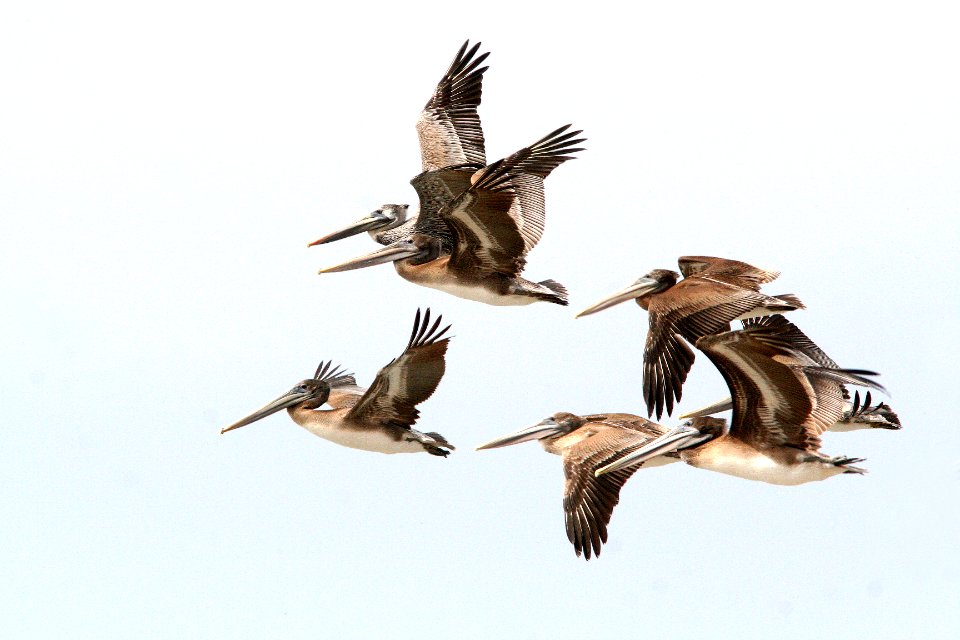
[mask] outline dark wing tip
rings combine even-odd
[[[439,326],[442,320],[442,315],[437,316],[432,326],[430,325],[431,313],[430,307],[426,309],[421,317],[421,310],[418,308],[408,344],[406,348],[407,350],[418,347],[432,344],[442,340],[449,340],[451,336],[444,338],[444,334],[453,326],[449,324],[438,331]]]

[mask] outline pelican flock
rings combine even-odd
[[[738,260],[707,256],[680,256],[678,272],[659,268],[578,313],[576,317],[593,314],[632,299],[649,315],[643,354],[642,394],[647,417],[621,412],[579,414],[560,412],[532,426],[477,446],[481,451],[537,440],[547,452],[562,457],[565,482],[562,502],[566,534],[577,556],[596,557],[608,539],[608,524],[625,484],[639,469],[681,462],[693,467],[776,485],[799,485],[843,474],[863,475],[862,458],[822,453],[820,436],[827,431],[898,430],[900,419],[886,402],[873,403],[872,391],[884,392],[873,371],[841,367],[782,313],[805,309],[798,294],[768,294],[760,290],[780,275]],[[568,306],[567,288],[553,279],[534,281],[523,277],[528,253],[540,242],[546,224],[544,179],[583,150],[581,132],[565,124],[511,155],[488,164],[478,109],[488,53],[465,41],[415,121],[423,165],[411,182],[419,201],[415,212],[406,204],[384,204],[353,223],[309,243],[312,248],[367,232],[380,248],[371,253],[319,271],[323,274],[391,263],[403,280],[494,306],[519,306],[541,301]],[[420,405],[433,394],[444,374],[449,331],[427,311],[417,310],[407,348],[380,370],[369,389],[358,387],[353,376],[326,360],[313,375],[259,410],[221,430],[223,434],[285,409],[293,421],[318,436],[343,446],[381,453],[426,453],[445,458],[455,447],[439,432],[415,430]],[[712,363],[730,391],[730,397],[681,415],[686,421],[672,427],[653,422],[673,414],[698,350]],[[731,410],[730,420],[714,415]],[[637,405],[638,397],[622,400]]]

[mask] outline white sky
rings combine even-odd
[[[948,401],[955,397],[960,123],[958,19],[952,3],[763,2],[607,4],[433,3],[387,8],[365,3],[200,3],[20,3],[0,10],[0,275],[6,306],[0,317],[3,435],[0,441],[0,629],[10,638],[361,638],[450,638],[768,637],[953,638],[960,632],[959,461]],[[640,471],[622,492],[603,555],[588,563],[576,558],[563,532],[561,461],[532,444],[479,453],[473,446],[557,412],[641,411],[640,370],[646,315],[630,304],[574,322],[574,312],[683,254],[719,255],[782,271],[769,293],[798,293],[810,308],[792,319],[842,365],[879,370],[905,426],[901,432],[831,434],[823,451],[866,457],[870,473],[792,488],[763,485],[677,465]],[[588,150],[548,179],[548,227],[525,272],[532,279],[556,278],[571,290],[571,307],[491,308],[405,283],[388,267],[318,277],[315,270],[374,248],[365,236],[308,251],[306,243],[386,203],[414,199],[408,180],[420,169],[414,119],[461,42],[470,37],[491,52],[480,112],[492,161],[570,121],[586,132]],[[219,430],[311,374],[321,358],[345,364],[365,383],[404,346],[416,307],[431,307],[455,325],[445,380],[422,409],[421,429],[441,431],[459,448],[450,458],[380,455],[337,447],[300,430],[282,414],[221,437]],[[683,411],[725,394],[719,374],[701,356],[684,390]]]

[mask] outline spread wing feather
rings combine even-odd
[[[800,331],[791,323],[784,321],[703,337],[696,344],[719,369],[731,392],[733,409],[730,433],[743,440],[795,447],[810,451],[818,451],[820,444],[819,436],[842,417],[844,406],[844,384],[856,384],[880,389],[878,384],[866,378],[871,372],[822,366],[804,352],[804,346],[794,347],[792,341]]]
[[[678,266],[685,279],[695,276],[719,280],[758,291],[760,286],[774,280],[779,276],[779,272],[760,269],[746,263],[734,260],[705,256],[683,256],[678,259]]]
[[[644,355],[644,395],[649,415],[661,417],[665,407],[668,415],[672,413],[674,402],[681,399],[682,386],[694,361],[694,352],[680,340],[680,335],[694,345],[700,337],[729,330],[730,322],[766,301],[769,297],[751,290],[720,282],[705,282],[697,276],[680,282],[651,299],[648,306],[649,326]]]
[[[439,213],[456,235],[451,261],[459,266],[487,273],[500,273],[513,277],[519,275],[525,264],[525,255],[541,237],[544,221],[543,179],[558,165],[573,157],[568,154],[581,150],[570,146],[583,140],[574,138],[579,132],[567,132],[568,125],[553,132],[544,138],[504,159],[495,162],[474,174],[472,186]]]
[[[599,556],[602,546],[607,540],[607,528],[614,508],[619,500],[619,492],[626,482],[641,465],[637,465],[598,477],[594,477],[594,471],[645,445],[663,432],[655,423],[640,419],[650,427],[646,429],[591,424],[585,427],[595,432],[567,451],[563,457],[565,479],[563,503],[567,536],[579,557],[582,553],[588,561],[592,554]]]
[[[389,424],[407,429],[415,423],[419,415],[416,405],[428,399],[435,390],[445,371],[444,357],[450,337],[443,337],[450,327],[439,328],[442,316],[438,316],[434,323],[430,325],[430,310],[426,309],[421,322],[421,310],[417,311],[409,342],[403,353],[380,370],[373,383],[347,415],[347,419],[360,423]]]
[[[481,167],[485,164],[484,137],[477,109],[481,101],[483,73],[489,68],[479,66],[490,53],[477,54],[480,43],[476,44],[468,50],[469,40],[460,49],[420,114],[416,125],[421,149],[423,171],[428,172],[456,165],[471,164]]]

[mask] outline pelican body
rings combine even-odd
[[[586,560],[591,559],[591,554],[599,556],[602,545],[608,539],[607,528],[622,487],[639,466],[632,464],[610,475],[595,476],[597,469],[635,451],[666,433],[667,428],[638,416],[624,413],[612,413],[581,416],[561,411],[533,426],[478,446],[478,450],[496,448],[538,439],[545,451],[562,457],[565,477],[563,504],[567,537],[573,545],[577,556],[583,554]],[[680,457],[673,452],[648,458],[642,463],[645,467],[659,466],[677,461]],[[712,422],[715,418],[699,418],[698,424]]]
[[[733,412],[730,428],[721,420],[702,426],[684,425],[672,430],[646,446],[597,471],[600,475],[617,471],[655,455],[675,452],[689,465],[747,479],[782,485],[795,485],[822,480],[843,473],[863,474],[866,470],[850,465],[863,460],[844,456],[830,457],[820,453],[820,435],[841,417],[844,403],[843,385],[851,384],[883,389],[865,376],[877,375],[872,372],[821,366],[794,344],[790,337],[798,330],[779,314],[740,330],[706,336],[698,340],[697,345],[719,369],[732,392]]]
[[[577,317],[592,314],[631,299],[649,313],[649,326],[644,354],[643,389],[648,415],[661,417],[665,407],[667,415],[672,415],[674,402],[681,400],[682,386],[695,359],[694,352],[680,337],[695,345],[701,337],[730,330],[730,322],[739,319],[745,319],[804,308],[799,299],[791,294],[771,296],[759,292],[760,286],[777,278],[779,273],[760,269],[739,261],[705,256],[683,256],[678,259],[681,274],[670,270],[658,269],[650,272],[625,289],[609,296],[579,313]]]
[[[292,420],[315,435],[346,447],[389,454],[425,452],[446,457],[454,447],[439,433],[423,433],[412,428],[420,414],[415,406],[431,396],[443,375],[445,368],[444,356],[450,339],[443,337],[450,327],[439,328],[442,315],[430,326],[430,310],[426,309],[421,322],[421,312],[417,311],[410,339],[403,353],[380,370],[369,390],[358,387],[354,378],[329,362],[321,363],[312,379],[303,380],[285,394],[243,419],[223,429],[221,434],[249,424],[286,408]],[[319,410],[325,404],[332,409]]]
[[[413,283],[443,291],[459,297],[498,306],[516,306],[541,301],[567,305],[567,290],[554,280],[534,282],[520,276],[526,264],[526,254],[539,242],[544,226],[543,180],[560,164],[574,157],[570,154],[583,150],[574,146],[585,139],[576,137],[581,131],[568,131],[569,124],[556,130],[529,146],[472,174],[464,190],[448,204],[435,212],[427,214],[422,209],[409,237],[397,241],[375,252],[320,271],[324,273],[349,270],[392,262],[400,276]]]
[[[569,125],[502,160],[485,167],[485,143],[477,109],[481,99],[483,73],[488,68],[479,66],[488,54],[477,55],[479,43],[467,51],[468,43],[464,43],[416,121],[422,157],[422,172],[410,180],[419,197],[419,214],[409,217],[409,205],[387,204],[349,226],[312,242],[310,246],[328,243],[366,230],[384,249],[319,272],[323,273],[350,270],[393,261],[399,275],[410,282],[483,303],[501,306],[527,305],[540,300],[567,305],[567,289],[553,280],[534,282],[521,277],[526,255],[542,236],[545,215],[543,180],[561,163],[573,157],[579,131],[567,132]]]

